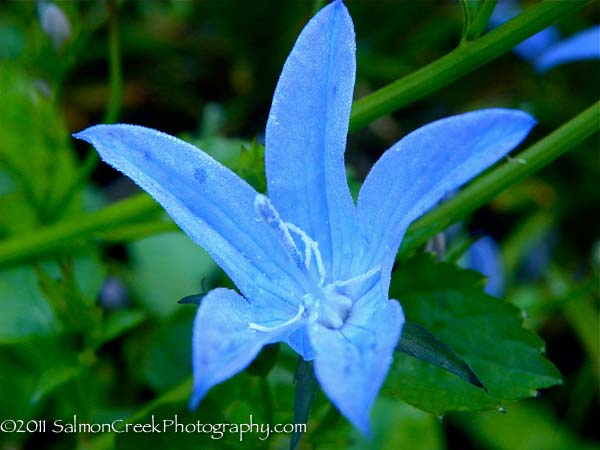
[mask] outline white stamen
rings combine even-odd
[[[285,225],[288,227],[289,231],[296,233],[302,240],[305,246],[305,264],[308,269],[310,266],[310,262],[312,255],[312,244],[314,243],[306,233],[298,227],[293,224],[289,222],[285,222]]]
[[[304,266],[304,262],[300,253],[290,233],[288,228],[281,219],[278,213],[273,206],[270,201],[265,195],[257,194],[254,203],[254,208],[260,218],[274,230],[279,240],[298,267],[301,268]]]
[[[309,268],[312,255],[314,255],[317,268],[320,277],[319,282],[319,286],[323,285],[325,278],[325,270],[320,251],[318,247],[318,243],[309,237],[302,229],[291,223],[287,222],[285,224],[289,230],[297,234],[303,242],[305,246],[305,264],[307,268]]]
[[[249,323],[248,326],[250,329],[261,332],[269,332],[277,330],[287,326],[299,320],[302,316],[305,310],[304,306],[300,304],[298,312],[294,317],[283,323],[279,325],[272,327],[263,326],[252,322]]]
[[[375,275],[380,272],[381,268],[380,266],[376,266],[371,269],[363,274],[357,276],[347,280],[339,280],[330,284],[336,287],[350,286],[356,284],[363,282],[367,280]]]

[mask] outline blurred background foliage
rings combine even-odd
[[[55,2],[60,11],[43,14],[45,2],[7,1],[0,3],[0,240],[8,240],[101,208],[138,192],[131,182],[98,161],[92,149],[69,135],[95,123],[121,121],[156,128],[192,141],[264,191],[261,142],[272,95],[281,67],[299,32],[319,3],[299,0],[122,1],[91,1]],[[140,217],[121,227],[108,227],[93,239],[66,243],[65,250],[36,260],[0,265],[0,418],[69,418],[98,423],[126,417],[142,422],[153,412],[190,421],[244,423],[252,413],[254,422],[292,422],[293,413],[293,375],[295,359],[285,348],[261,358],[248,371],[213,389],[197,413],[190,413],[185,406],[190,390],[190,343],[194,306],[176,304],[184,296],[231,284],[205,253],[172,225],[159,208],[144,207]],[[559,450],[600,448],[598,427],[600,374],[598,280],[600,249],[597,226],[600,170],[597,135],[537,174],[500,195],[463,225],[456,242],[486,234],[499,242],[505,273],[506,300],[524,310],[527,326],[537,331],[547,343],[547,355],[564,376],[564,385],[545,390],[539,398],[502,405],[505,412],[449,413],[439,418],[382,394],[374,407],[374,440],[365,441],[341,418],[323,396],[318,397],[302,448]],[[440,90],[350,135],[347,161],[355,189],[378,156],[392,143],[421,125],[452,114],[492,106],[524,109],[540,121],[528,143],[535,141],[587,107],[599,96],[597,61],[566,64],[539,76],[526,62],[510,52]],[[446,54],[460,42],[463,17],[459,4],[451,1],[347,1],[356,28],[358,65],[356,99]],[[0,449],[199,448],[288,448],[289,435],[277,435],[264,442],[250,435],[242,445],[235,436],[216,441],[205,435],[68,435],[0,433]],[[600,21],[598,2],[556,24],[566,36]]]

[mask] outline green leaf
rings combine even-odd
[[[45,335],[55,331],[57,327],[54,316],[40,289],[33,269],[28,266],[22,266],[0,271],[0,325],[0,343],[9,342],[35,335]]]
[[[19,348],[15,350],[14,346],[0,345],[0,385],[4,387],[0,396],[0,410],[4,419],[9,414],[14,417],[26,420],[34,417],[36,409],[36,405],[31,402],[31,397],[36,381],[36,374],[29,364],[24,364],[18,352]]]
[[[149,237],[139,241],[131,243],[129,247],[133,261],[133,271],[132,288],[140,302],[151,312],[159,317],[166,317],[182,307],[177,305],[177,300],[194,292],[202,291],[202,281],[205,277],[210,276],[216,267],[206,252],[181,232],[173,232]]]
[[[458,376],[472,384],[479,387],[485,388],[477,376],[463,359],[434,335],[418,324],[410,322],[406,322],[403,327],[402,332],[401,339],[397,346],[397,350],[446,370]]]
[[[541,404],[534,404],[526,402],[507,407],[506,414],[495,414],[487,412],[474,414],[463,414],[454,416],[453,421],[470,434],[473,439],[481,444],[480,448],[488,448],[498,450],[531,449],[558,450],[600,450],[600,446],[596,443],[585,441],[578,436],[567,426],[564,420],[559,422],[548,409],[543,408]]]
[[[313,363],[305,360],[301,357],[299,357],[294,379],[295,383],[294,423],[298,424],[301,423],[306,424],[310,415],[311,410],[317,394],[319,385],[314,372]],[[303,433],[295,431],[290,442],[290,449],[295,450],[302,437]]]
[[[16,65],[6,61],[0,72],[0,117],[0,164],[20,187],[28,205],[36,214],[40,222],[48,222],[61,215],[67,215],[71,210],[70,205],[57,205],[55,199],[63,192],[73,177],[76,169],[76,160],[70,144],[70,138],[62,118],[50,96],[44,91],[51,88],[33,79]],[[27,121],[22,120],[27,116]]]
[[[242,146],[239,155],[239,166],[237,174],[245,180],[259,192],[266,192],[267,188],[264,161],[264,146],[254,140],[249,143]]]
[[[371,414],[372,422],[372,438],[366,438],[360,435],[356,430],[352,431],[353,436],[352,443],[347,449],[352,450],[441,450],[445,449],[442,424],[436,417],[412,407],[404,403],[381,397],[375,403]]]
[[[117,338],[128,331],[136,327],[146,319],[148,315],[144,312],[139,310],[124,310],[120,311],[116,311],[107,316],[107,317],[103,322],[100,338],[96,344],[100,345],[109,341]]]
[[[439,415],[451,410],[478,410],[499,408],[503,401],[520,399],[537,395],[538,389],[560,384],[561,380],[559,372],[543,355],[544,343],[536,334],[523,328],[519,309],[504,301],[487,295],[483,292],[484,278],[476,272],[461,269],[448,263],[436,263],[430,255],[423,254],[399,265],[394,275],[390,290],[391,296],[400,300],[408,320],[421,324],[433,333],[457,353],[471,368],[487,389],[487,393],[446,371],[401,354],[397,355],[384,386],[384,392],[396,396],[421,409]]]
[[[49,368],[48,370],[41,374],[31,398],[31,403],[36,404],[40,402],[46,396],[65,384],[78,376],[82,372],[82,367],[67,365],[62,365]]]
[[[168,450],[176,448],[180,450],[195,449],[217,450],[238,449],[242,439],[244,447],[260,449],[269,448],[272,440],[279,435],[272,433],[267,440],[264,428],[265,418],[261,412],[261,403],[258,395],[260,378],[241,374],[219,385],[212,389],[196,411],[191,412],[187,406],[193,383],[191,378],[187,378],[142,408],[127,419],[127,423],[136,423],[147,424],[153,421],[162,427],[163,420],[171,421],[176,420],[182,427],[188,425],[188,432],[177,430],[173,424],[160,433],[112,433],[115,449],[128,449],[150,448],[154,450]],[[241,426],[250,422],[260,425],[257,432],[256,426],[250,431],[245,430],[240,434]],[[194,428],[197,423],[206,424],[203,430]],[[278,418],[278,422],[283,423],[284,419]],[[228,428],[222,424],[229,424]]]
[[[194,315],[193,308],[182,308],[151,336],[142,364],[145,379],[157,391],[166,391],[189,376],[191,368],[192,351],[191,347]]]

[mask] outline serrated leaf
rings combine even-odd
[[[517,308],[502,300],[486,295],[483,290],[484,280],[478,273],[462,269],[447,263],[436,263],[430,255],[420,255],[399,265],[394,275],[390,290],[391,296],[400,300],[408,320],[421,324],[454,350],[471,368],[488,390],[487,393],[441,369],[403,355],[396,358],[388,376],[383,392],[396,396],[421,409],[439,415],[451,410],[480,410],[497,408],[505,401],[535,396],[538,389],[555,385],[561,382],[559,371],[543,356],[544,342],[533,332],[522,327],[521,313]]]
[[[419,324],[408,322],[403,325],[402,334],[396,350],[448,371],[460,377],[466,381],[478,387],[485,388],[477,376],[463,359],[458,355],[449,347],[435,336]]]
[[[294,379],[295,383],[294,418],[294,424],[307,423],[313,404],[315,400],[319,385],[314,372],[313,363],[306,361],[299,357]],[[290,444],[290,449],[295,450],[297,447],[303,434],[302,432],[294,431]]]

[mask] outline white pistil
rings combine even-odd
[[[249,322],[248,326],[250,329],[261,332],[271,332],[283,328],[296,322],[300,320],[305,310],[304,306],[300,304],[299,308],[298,313],[293,317],[287,321],[281,324],[271,327],[260,325],[253,322]]]

